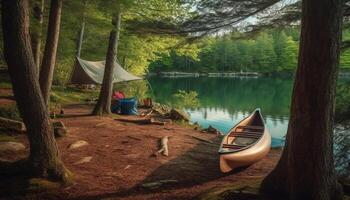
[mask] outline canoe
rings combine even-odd
[[[271,147],[271,137],[269,132],[262,117],[260,109],[256,109],[251,115],[241,121],[230,130],[224,137],[222,141],[219,149],[220,161],[220,167],[221,171],[225,173],[237,168],[251,165],[255,163],[265,157],[268,153]]]

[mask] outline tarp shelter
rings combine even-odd
[[[105,61],[88,61],[78,58],[77,59],[77,63],[74,69],[72,74],[70,83],[73,84],[102,84],[104,73],[105,65]],[[113,83],[119,82],[123,82],[135,80],[141,80],[142,78],[134,75],[130,73],[125,70],[116,62],[113,77]]]

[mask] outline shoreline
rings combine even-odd
[[[144,76],[149,77],[153,77],[153,76],[165,78],[189,78],[191,77],[196,78],[203,77],[218,78],[216,77],[225,78],[249,78],[270,77],[292,77],[294,76],[294,72],[245,72],[204,72],[206,73],[200,72],[186,72],[171,71],[167,72],[150,72]],[[350,78],[350,73],[346,70],[339,72],[338,77],[345,78]]]

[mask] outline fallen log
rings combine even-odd
[[[200,141],[205,142],[211,144],[213,144],[213,141],[212,141],[202,138],[194,136],[188,135],[189,136]]]
[[[152,116],[152,118],[142,119],[126,119],[124,118],[114,119],[122,122],[134,123],[142,125],[146,124],[150,124],[163,125],[170,123],[171,125],[172,121],[169,119],[153,118]]]
[[[163,156],[168,156],[169,153],[168,148],[168,144],[169,136],[164,136],[166,137],[162,137],[160,140],[160,147],[161,147],[155,154],[155,155],[160,154],[165,155]]]
[[[170,119],[156,118],[150,118],[150,120],[152,124],[163,125],[168,124],[172,124],[172,120]]]
[[[23,122],[18,121],[5,118],[1,117],[0,118],[0,127],[3,128],[9,129],[21,132],[25,131],[25,126]]]
[[[145,118],[150,116],[153,112],[153,110],[148,111],[150,112],[143,113],[142,112],[141,117],[144,117]]]
[[[115,120],[123,122],[133,123],[140,124],[149,124],[151,123],[150,119],[132,119],[118,118],[120,119],[115,119]]]

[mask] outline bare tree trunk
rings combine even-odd
[[[291,108],[291,113],[286,143],[282,157],[277,166],[264,180],[262,186],[262,191],[273,192],[279,192],[288,195],[290,199],[335,200],[342,198],[342,191],[337,181],[334,165],[333,156],[333,128],[334,114],[335,92],[339,61],[339,53],[341,37],[342,15],[342,8],[343,4],[341,0],[303,0],[302,5],[302,20],[300,50],[298,67],[294,84]]]
[[[110,114],[111,112],[111,99],[113,87],[113,73],[115,68],[115,64],[117,57],[118,42],[119,38],[121,18],[121,14],[120,11],[118,11],[112,21],[112,23],[115,27],[115,29],[111,31],[109,39],[109,44],[107,53],[106,60],[104,75],[101,89],[98,101],[93,111],[93,115],[97,115]]]
[[[27,129],[27,133],[30,145],[30,155],[29,160],[31,164],[33,175],[41,177],[47,177],[56,178],[65,181],[69,180],[68,172],[61,161],[48,114],[48,111],[41,94],[38,80],[36,76],[36,69],[29,36],[29,25],[28,0],[2,0],[2,18],[3,26],[4,52],[5,57],[11,78],[15,98],[20,112]]]
[[[39,73],[40,67],[40,66],[41,46],[43,18],[44,4],[44,0],[36,0],[33,7],[33,16],[35,20],[36,23],[31,32],[31,36],[32,48],[34,56],[34,60],[38,70],[37,70]]]
[[[78,46],[77,51],[77,57],[80,58],[81,54],[82,45],[83,41],[85,26],[85,21],[83,21],[81,27],[79,34],[79,38],[77,46]]]
[[[62,0],[51,0],[51,4],[50,11],[48,28],[44,54],[42,63],[40,73],[39,81],[44,100],[46,105],[48,105],[50,94],[53,76],[54,69],[56,62],[56,58],[58,42],[59,38],[60,26],[61,16],[62,4]]]
[[[84,3],[84,9],[82,19],[83,17],[82,22],[83,20],[80,31],[79,32],[79,39],[77,45],[77,57],[80,58],[81,54],[81,52],[83,40],[85,28],[85,12],[87,1],[88,0],[85,0]]]

